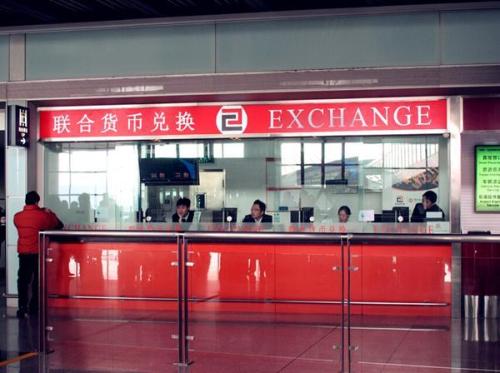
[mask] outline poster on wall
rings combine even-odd
[[[500,212],[500,145],[479,145],[475,147],[475,212]]]
[[[389,210],[395,207],[408,208],[410,217],[417,203],[421,203],[423,194],[430,190],[434,191],[439,196],[439,167],[430,167],[421,169],[415,168],[392,170],[388,170],[385,175],[385,185],[387,185],[383,192],[383,208]]]

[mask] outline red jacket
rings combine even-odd
[[[18,231],[18,253],[23,254],[38,254],[38,246],[39,232],[44,230],[59,229],[63,227],[63,224],[53,212],[41,208],[37,205],[25,205],[23,211],[16,213],[14,217],[14,223]]]

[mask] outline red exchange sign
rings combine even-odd
[[[381,134],[444,132],[447,128],[447,103],[446,99],[411,101],[355,101],[345,102],[333,101],[277,103],[169,105],[111,106],[40,108],[40,139],[46,141],[78,141],[135,139],[188,138],[219,137],[253,137],[279,135],[325,135],[366,133]]]

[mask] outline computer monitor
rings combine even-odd
[[[312,207],[303,207],[300,211],[298,210],[294,210],[290,211],[290,222],[293,223],[311,223],[311,222],[310,218],[314,216],[314,208]]]
[[[303,207],[302,210],[302,222],[309,223],[311,222],[311,217],[315,216],[314,215],[314,208],[312,207]]]
[[[212,211],[212,222],[215,223],[222,223],[223,221],[223,214],[222,210],[216,210]]]
[[[400,222],[409,222],[409,215],[410,217],[409,207],[395,206],[394,206],[392,210],[394,213],[396,221],[399,222],[398,217],[400,216],[404,219]]]
[[[212,211],[212,222],[217,223],[228,222],[227,219],[228,216],[231,216],[232,220],[231,219],[232,224],[237,222],[237,208],[224,208],[221,210],[216,210]]]
[[[141,182],[147,185],[199,185],[199,168],[197,159],[190,159],[184,158],[180,159],[172,158],[143,158],[139,160],[139,170]]]
[[[223,208],[223,216],[224,222],[225,222],[229,221],[227,219],[230,215],[232,219],[231,220],[232,223],[236,223],[237,221],[237,208]]]
[[[382,210],[382,218],[381,222],[387,223],[396,222],[396,216],[394,211],[392,210]]]

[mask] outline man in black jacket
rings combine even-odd
[[[176,213],[172,215],[172,222],[176,223],[193,222],[194,212],[190,210],[190,199],[186,198],[181,198],[177,201],[176,206]]]
[[[432,191],[428,191],[423,194],[422,199],[422,203],[417,203],[412,213],[411,222],[422,222],[426,221],[426,216],[427,212],[441,212],[442,216],[439,220],[445,221],[445,215],[441,208],[437,204],[437,194]]]
[[[251,214],[245,216],[243,220],[243,223],[272,223],[272,216],[270,215],[265,214],[266,207],[265,203],[257,199],[253,203],[252,207],[251,208]]]

